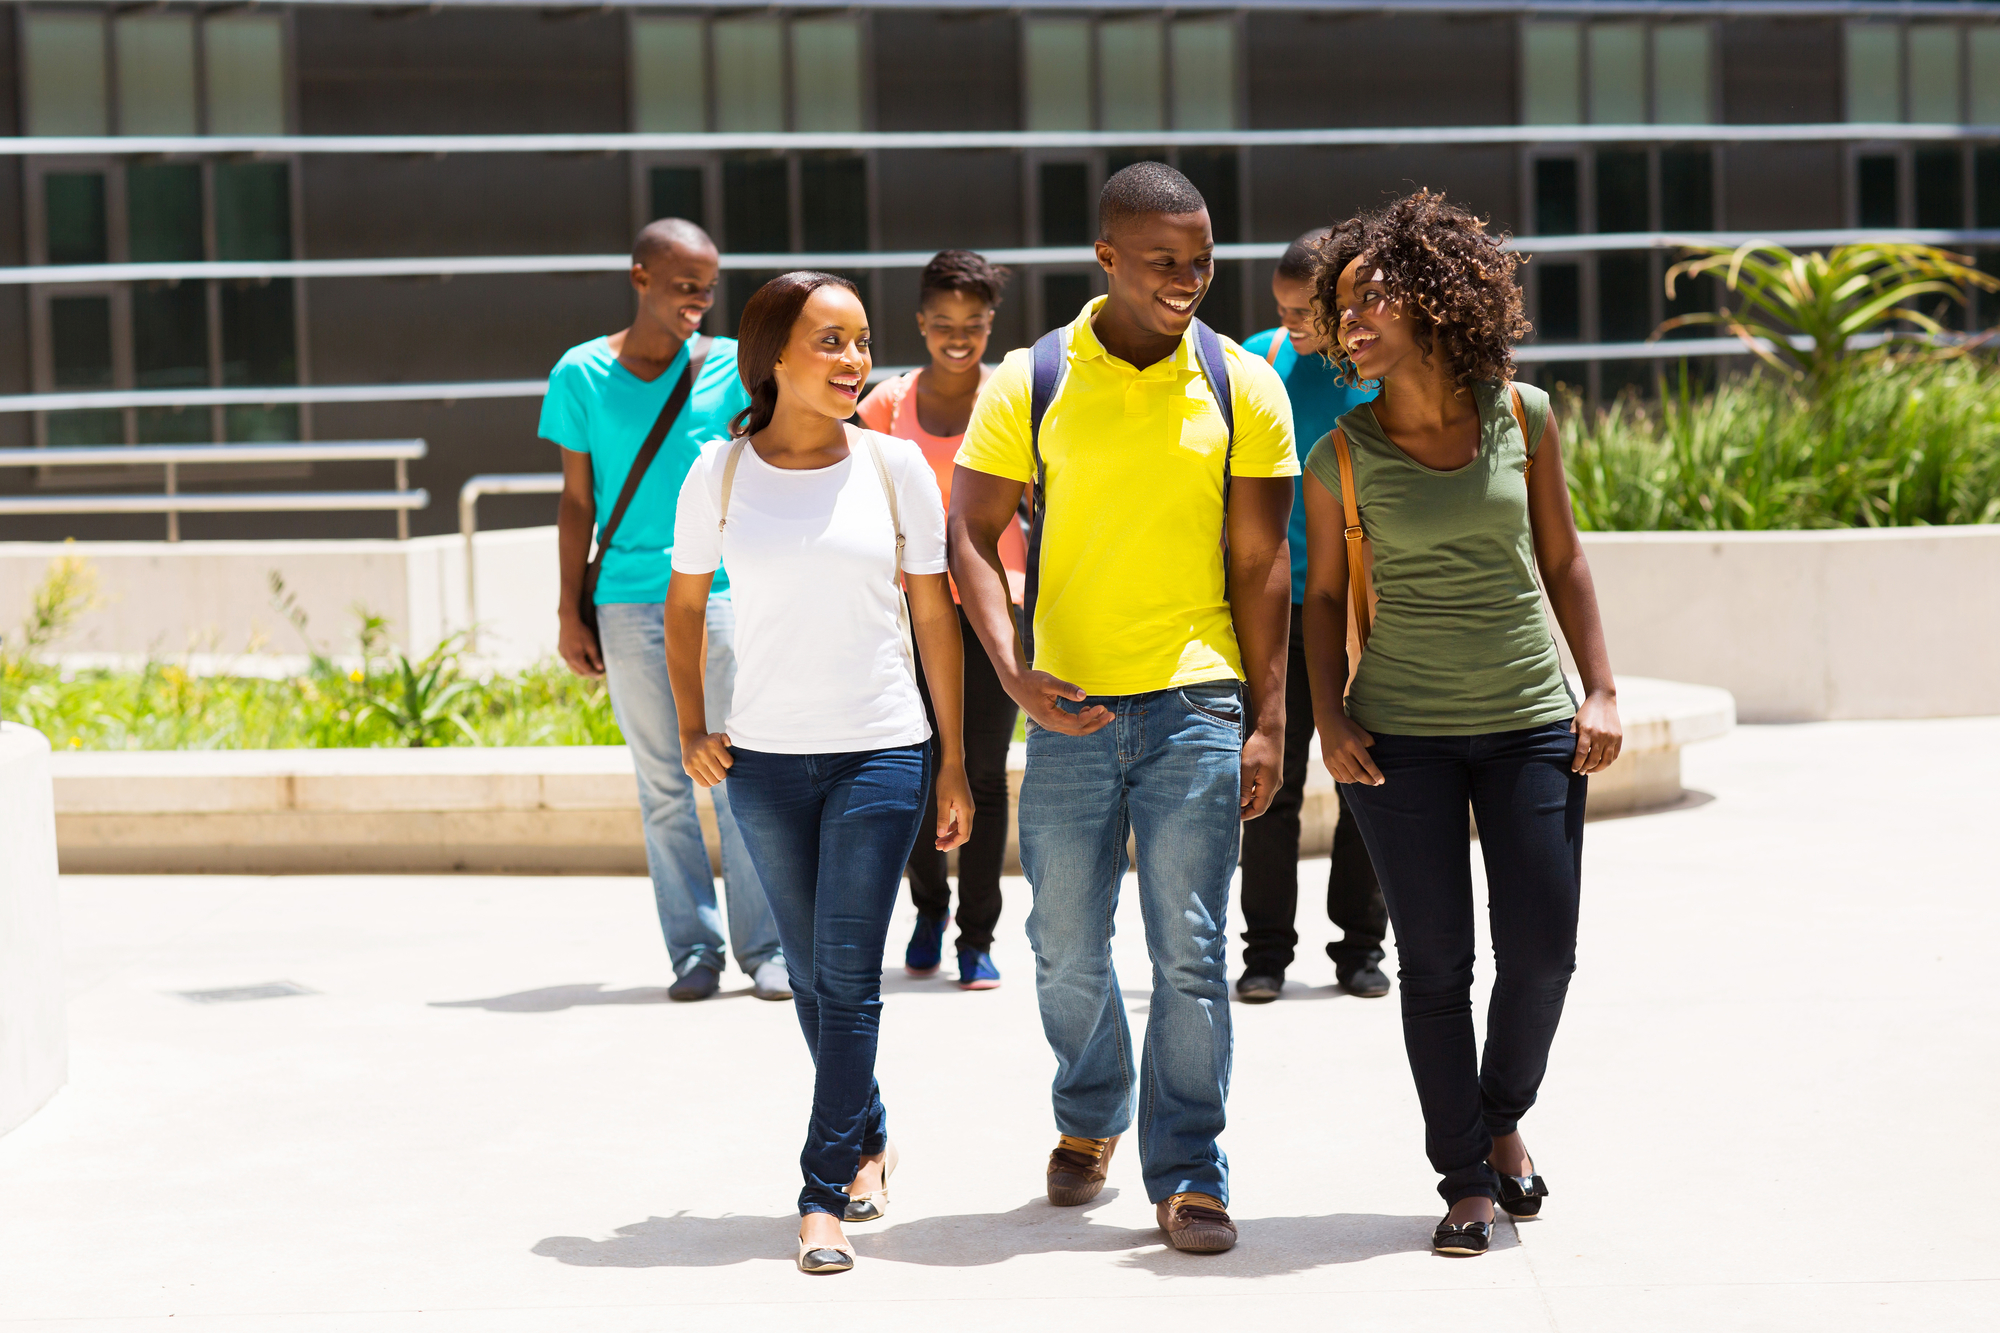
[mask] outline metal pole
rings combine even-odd
[[[170,496],[177,494],[177,463],[168,462],[164,465],[165,473],[165,493]],[[180,540],[178,517],[178,510],[169,509],[166,514],[167,522],[167,542],[176,542]]]
[[[399,493],[408,491],[407,460],[398,457],[394,464],[395,470],[396,488]],[[406,542],[409,538],[409,512],[407,508],[398,508],[397,513],[397,539]]]
[[[468,652],[477,651],[476,581],[476,567],[474,537],[476,525],[476,506],[480,489],[476,478],[466,482],[461,489],[459,501],[460,524],[464,550],[466,605],[466,647]]]

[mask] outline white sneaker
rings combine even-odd
[[[756,968],[752,977],[753,994],[758,998],[771,1001],[790,1000],[792,996],[787,968],[781,956],[766,961]]]

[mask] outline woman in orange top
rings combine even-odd
[[[867,428],[916,442],[933,467],[948,509],[956,455],[976,400],[992,369],[983,360],[1007,271],[966,250],[940,251],[923,271],[917,320],[930,356],[929,365],[880,384],[859,405],[857,416]],[[1001,907],[1000,882],[1008,824],[1006,761],[1015,726],[1016,706],[1003,688],[971,625],[960,612],[965,647],[964,746],[966,771],[976,809],[970,837],[959,851],[958,984],[962,989],[991,989],[1001,982],[989,952]],[[915,849],[906,867],[919,919],[904,960],[910,976],[931,976],[939,970],[951,902],[945,855],[925,845]],[[1018,523],[1002,539],[1000,553],[1017,607],[1022,599],[1026,564],[1025,540]]]

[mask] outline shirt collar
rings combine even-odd
[[[1087,303],[1070,327],[1070,355],[1074,360],[1102,359],[1116,361],[1097,337],[1092,321],[1108,300],[1108,296],[1097,296]],[[1123,361],[1116,362],[1128,371],[1142,377],[1166,378],[1182,372],[1199,369],[1190,322],[1189,330],[1183,334],[1175,354],[1143,370],[1134,371]]]

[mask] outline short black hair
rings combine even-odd
[[[640,231],[635,239],[632,255],[632,263],[645,266],[654,259],[678,246],[696,250],[717,248],[706,231],[693,222],[679,218],[662,218],[649,223]]]
[[[1123,168],[1107,179],[1100,196],[1099,212],[1100,240],[1110,241],[1115,230],[1132,219],[1153,214],[1180,215],[1206,210],[1205,201],[1196,187],[1180,172],[1162,162],[1142,161]]]
[[[1320,245],[1330,236],[1332,228],[1321,227],[1302,234],[1291,242],[1277,264],[1276,276],[1294,282],[1309,282],[1315,278]]]
[[[980,254],[966,249],[947,249],[937,253],[922,271],[919,296],[920,308],[935,294],[961,292],[974,297],[991,306],[997,306],[1010,273],[1006,267],[993,264]]]

